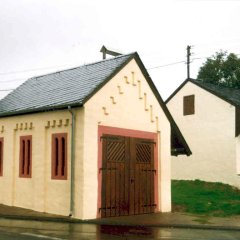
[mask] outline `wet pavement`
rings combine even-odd
[[[209,217],[201,215],[195,215],[183,213],[176,212],[174,213],[159,213],[139,215],[123,217],[118,217],[98,219],[90,221],[97,224],[114,225],[140,226],[157,227],[166,227],[185,228],[208,229],[236,230],[240,230],[240,216],[225,217],[219,218],[221,217]]]
[[[93,239],[102,240],[114,240],[149,239],[191,240],[196,239],[200,240],[204,239],[215,240],[240,240],[240,216],[224,218],[209,217],[176,212],[174,213],[160,213],[108,218],[98,219],[83,221],[71,218],[51,214],[41,213],[25,209],[0,205],[0,239],[28,239],[32,240],[39,239],[44,239],[61,240],[68,239],[72,240],[77,239],[89,240]]]
[[[233,230],[240,230],[240,215],[238,216],[220,218],[218,217],[209,217],[198,215],[194,215],[183,213],[178,212],[170,213],[161,213],[147,214],[131,216],[115,217],[98,219],[83,221],[77,219],[51,214],[42,213],[34,211],[16,207],[5,206],[0,204],[0,218],[20,220],[30,220],[55,222],[70,223],[90,223],[100,225],[132,226],[159,227],[189,228],[204,229],[210,229]]]
[[[41,239],[56,240],[78,240],[76,239],[85,240],[139,240],[143,239],[148,240],[152,239],[185,240],[240,240],[240,232],[233,230],[229,231],[217,230],[190,229],[151,227],[137,226],[119,226],[86,224],[66,223],[45,222],[20,220],[0,219],[0,240],[20,239],[33,240]]]

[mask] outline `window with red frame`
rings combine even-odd
[[[0,137],[0,176],[3,176],[3,142],[4,142],[2,137],[1,139]]]
[[[27,178],[31,178],[32,172],[32,136],[21,136],[20,139],[20,154],[19,173],[19,177]]]
[[[60,133],[56,134],[53,134],[52,137],[52,179],[57,179],[66,180],[67,178],[67,133]]]

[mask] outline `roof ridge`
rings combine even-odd
[[[132,53],[124,54],[114,57],[97,61],[85,64],[75,67],[73,67],[62,70],[51,72],[44,74],[28,78],[27,77],[25,81],[12,91],[1,99],[0,98],[0,102],[8,96],[13,94],[15,90],[19,89],[20,87],[26,84],[30,81],[28,80],[37,80],[37,79],[42,77],[49,76],[63,72],[77,69],[82,67],[89,66],[103,62],[107,62],[113,60],[123,57],[130,56],[135,54],[138,52],[130,52]]]
[[[128,63],[132,59],[139,55],[135,52],[114,57],[76,67],[54,72],[34,77],[29,78],[13,91],[0,100],[0,116],[5,115],[11,111],[16,113],[19,112],[17,108],[27,109],[29,106],[35,108],[36,104],[32,102],[34,98],[37,101],[40,109],[46,106],[48,100],[51,104],[53,101],[62,102],[63,98],[66,104],[71,104],[77,100],[80,106],[84,101],[104,84],[118,71]],[[70,78],[75,80],[71,82],[71,88],[75,87],[79,90],[77,95],[71,97],[65,98],[65,94],[71,90],[68,88]],[[44,95],[44,88],[48,88],[52,91],[58,89],[59,91],[55,92],[51,97]],[[16,99],[22,98],[20,102]],[[36,95],[32,95],[34,91]],[[56,89],[52,86],[58,87]],[[63,85],[66,87],[61,87]]]
[[[29,78],[24,82],[28,81],[27,80],[40,78],[41,77],[54,74],[63,72],[76,69],[86,66],[86,67],[92,65],[97,64],[103,62],[105,62],[119,58],[124,57],[129,55],[130,56],[136,54],[136,52],[131,52],[133,53],[124,54],[111,58],[101,60],[93,62],[88,63],[75,67],[73,67],[62,70],[52,72],[40,75]]]
[[[206,82],[200,79],[195,79],[189,78],[185,80],[165,101],[166,104],[176,95],[178,91],[179,91],[183,88],[185,84],[189,82],[203,89],[229,103],[232,105],[236,106],[240,106],[240,89],[236,88],[233,88],[221,85],[217,85],[213,83],[209,82]]]
[[[233,90],[233,91],[235,90],[240,91],[240,90],[239,88],[235,88],[219,84],[215,84],[211,82],[205,81],[201,79],[188,79],[192,82],[203,83],[201,84],[208,86],[206,85],[210,85],[214,87],[219,87],[220,89],[224,89]]]

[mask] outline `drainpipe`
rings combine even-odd
[[[71,106],[68,106],[68,109],[71,114],[72,118],[71,136],[71,171],[70,188],[70,211],[69,215],[71,218],[74,214],[74,179],[75,173],[74,169],[75,163],[75,155],[74,157],[75,149],[75,140],[74,142],[75,134],[75,115],[71,108]]]

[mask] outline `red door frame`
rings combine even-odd
[[[136,138],[150,139],[157,143],[154,147],[154,168],[156,169],[156,173],[154,179],[154,199],[157,206],[155,211],[159,211],[158,187],[158,177],[159,173],[158,168],[158,134],[153,132],[148,132],[136,130],[127,129],[112,127],[99,125],[98,127],[98,193],[97,214],[97,218],[101,218],[101,214],[99,210],[101,207],[101,202],[102,180],[102,174],[99,170],[102,166],[102,143],[101,138],[103,134],[115,135]]]

